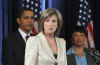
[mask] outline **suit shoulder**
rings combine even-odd
[[[35,41],[36,42],[38,37],[36,36],[31,36],[31,38],[30,36],[28,40]]]
[[[55,37],[59,40],[62,41],[66,42],[65,41],[64,38]]]
[[[16,36],[17,33],[16,32],[12,32],[8,34],[8,37],[12,37]]]
[[[37,47],[38,45],[39,44],[36,36],[32,36],[27,40],[26,47]]]
[[[8,40],[11,41],[12,39],[12,41],[16,40],[17,37],[18,39],[17,34],[16,32],[12,32],[9,34],[8,35],[4,40]]]
[[[20,36],[21,36],[19,32],[17,30],[16,32],[12,32],[8,34],[8,38],[14,38]]]
[[[57,38],[57,42],[58,40],[62,46],[63,44],[65,47],[66,43],[67,42],[63,39],[65,38]]]
[[[34,36],[31,36],[31,38],[30,36],[28,40],[33,40],[37,37]]]

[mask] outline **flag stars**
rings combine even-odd
[[[80,0],[80,2],[83,2],[83,0]]]
[[[86,14],[86,11],[84,11],[83,14]]]
[[[41,13],[41,6],[40,8],[41,4],[40,2],[42,1],[38,0],[22,0],[21,4],[22,2],[21,7],[28,8],[34,11],[35,17],[35,19],[38,19]]]
[[[86,6],[84,6],[84,9],[86,9]]]
[[[33,16],[36,18],[39,16],[37,15]]]
[[[80,26],[81,26],[81,25],[80,21],[77,21],[77,25]]]
[[[83,16],[79,15],[79,19],[83,18],[81,17]]]
[[[91,13],[91,9],[89,9],[89,13]]]
[[[41,14],[43,12],[40,11],[39,13]]]
[[[31,6],[28,4],[27,3],[26,8],[29,8]]]
[[[31,7],[32,10],[35,10],[33,9],[35,8]]]
[[[35,6],[38,7],[38,5],[39,4],[35,3]]]
[[[79,10],[80,13],[82,13],[82,10]]]
[[[35,2],[31,1],[31,5],[33,5],[33,3]]]
[[[81,7],[84,5],[80,4],[80,8]]]
[[[85,26],[85,22],[83,22],[82,25]]]
[[[31,2],[29,1],[31,0],[26,0],[27,3]]]
[[[35,12],[38,12],[38,9],[35,9]]]
[[[88,2],[85,0],[85,4],[88,5]]]
[[[86,17],[83,17],[83,20],[86,20]]]

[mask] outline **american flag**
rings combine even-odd
[[[34,27],[32,31],[35,35],[36,34],[38,33],[38,23],[41,13],[41,1],[39,0],[20,0],[20,8],[29,8],[34,11],[35,15],[34,18],[35,16],[35,20]]]
[[[92,16],[91,13],[92,15],[92,11],[89,7],[89,4],[87,0],[80,0],[80,5],[78,18],[77,23],[78,26],[84,26],[88,35],[87,37],[87,41],[86,46],[89,48],[94,48],[95,47],[94,38],[93,25],[93,20],[91,19],[94,19],[90,16]]]

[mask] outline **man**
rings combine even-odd
[[[72,39],[73,45],[67,52],[68,65],[96,65],[96,64],[93,57],[88,53],[88,49],[85,48],[85,43],[87,34],[84,29],[84,27],[76,26],[74,29],[73,33],[72,34]]]
[[[24,61],[25,47],[27,40],[29,36],[33,35],[32,32],[32,31],[34,24],[34,14],[32,10],[30,9],[23,8],[19,13],[19,14],[16,20],[17,20],[17,22],[19,26],[18,30],[14,33],[12,33],[9,35],[8,36],[7,40],[6,38],[5,48],[4,53],[5,51],[4,58],[4,65],[24,65]]]

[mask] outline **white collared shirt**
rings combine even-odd
[[[18,30],[25,42],[26,42],[26,38],[27,34],[20,28],[18,28]],[[31,30],[29,34],[28,32],[28,36],[30,36],[31,32]]]

